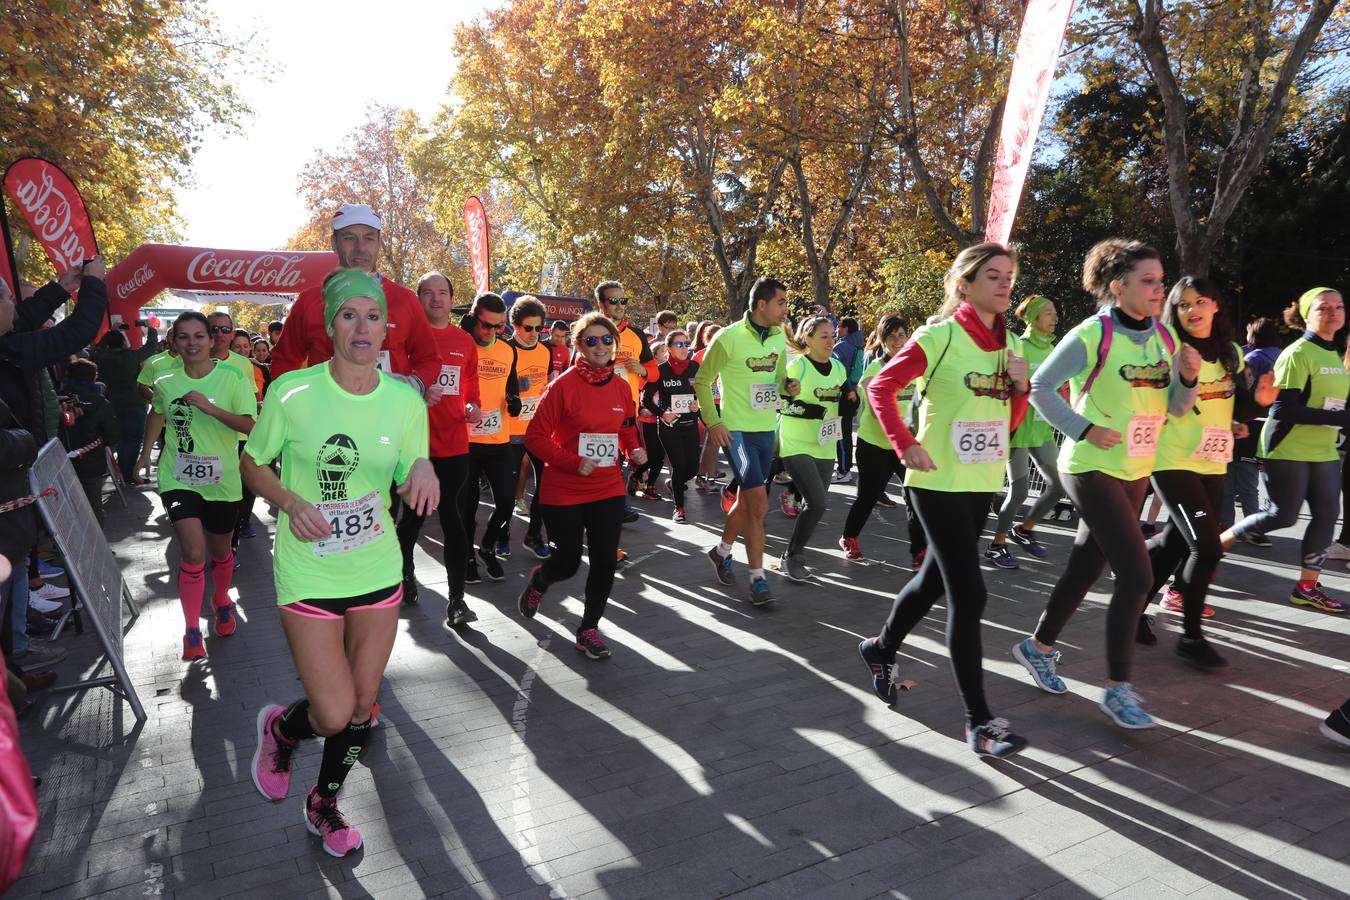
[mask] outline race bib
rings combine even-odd
[[[455,396],[460,394],[460,380],[461,366],[442,365],[436,383],[442,390],[444,396]]]
[[[776,411],[781,407],[777,385],[771,383],[765,384],[753,384],[749,386],[750,408],[756,411]]]
[[[818,440],[819,444],[824,445],[835,443],[842,438],[842,418],[837,416],[824,419],[821,425],[818,434]]]
[[[215,485],[221,483],[222,467],[222,458],[218,456],[208,456],[180,453],[175,458],[173,474],[174,480],[184,485],[197,486]]]
[[[1203,431],[1203,435],[1200,443],[1190,458],[1203,461],[1228,463],[1233,460],[1234,437],[1231,429],[1216,427],[1206,427]]]
[[[312,553],[317,556],[327,556],[351,551],[381,538],[384,534],[381,520],[380,503],[380,492],[374,491],[358,499],[317,503],[316,507],[324,517],[330,529],[330,536],[312,543]]]
[[[1125,437],[1128,457],[1148,457],[1155,456],[1159,437],[1165,418],[1161,415],[1136,415],[1130,419]]]
[[[469,436],[491,436],[500,432],[502,425],[502,413],[500,407],[489,411],[483,411],[480,421],[470,427]]]
[[[390,351],[386,350],[381,350],[378,355],[376,368],[380,371],[389,374],[394,374],[392,367]]]
[[[528,421],[532,419],[535,413],[541,398],[540,396],[521,399],[521,410],[518,419],[521,421]]]
[[[715,403],[720,403],[722,398],[721,383],[720,381],[714,381],[712,387],[712,396]]]
[[[1330,411],[1344,411],[1346,404],[1344,399],[1328,397],[1324,399],[1322,409]]]
[[[598,467],[609,467],[617,465],[619,454],[618,435],[614,433],[580,433],[578,440],[578,455],[585,459],[590,459],[595,461]]]
[[[693,412],[693,406],[696,401],[695,395],[689,394],[677,394],[671,396],[671,411],[681,415]]]
[[[951,426],[952,443],[959,462],[964,465],[990,463],[1001,463],[1006,461],[1008,440],[1008,421],[1004,419],[987,421],[965,420],[954,420]]]

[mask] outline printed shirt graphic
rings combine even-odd
[[[284,511],[278,517],[273,569],[279,606],[302,600],[354,597],[400,583],[402,568],[401,553],[389,512],[391,483],[404,483],[415,460],[428,456],[428,419],[424,402],[414,389],[385,375],[374,392],[363,396],[346,392],[332,379],[327,363],[288,373],[274,381],[244,451],[261,466],[281,455],[281,480],[287,488],[312,504],[357,501],[374,494],[380,520],[367,529],[367,542],[346,551],[316,556],[314,543],[295,538]]]
[[[531,348],[516,347],[517,355],[516,368],[518,377],[526,377],[530,379],[529,388],[519,391],[523,406],[521,417],[509,417],[509,436],[524,436],[530,420],[523,417],[531,407],[537,407],[537,399],[542,393],[548,382],[548,372],[552,353],[544,343],[538,343]]]
[[[490,348],[478,347],[478,375],[483,419],[477,427],[469,426],[469,439],[470,443],[491,444],[507,443],[510,436],[506,398],[506,389],[514,355],[513,349],[504,339],[496,338]]]
[[[800,356],[787,365],[786,376],[800,381],[801,389],[797,397],[784,401],[789,405],[795,400],[825,407],[824,419],[780,415],[778,430],[779,456],[805,455],[820,459],[835,459],[838,437],[825,444],[820,443],[821,428],[826,423],[839,417],[839,402],[847,376],[847,371],[837,359],[830,358],[830,375],[822,375],[806,357]],[[840,438],[843,432],[836,427]]]
[[[865,387],[889,360],[887,357],[879,357],[867,366],[859,382],[859,393],[860,403],[857,434],[858,438],[878,448],[894,450],[873,410]],[[910,384],[896,394],[901,417],[907,419],[910,411],[910,405],[915,395],[915,384]]]
[[[1279,390],[1294,389],[1304,392],[1306,406],[1315,409],[1329,409],[1344,408],[1350,389],[1350,378],[1340,356],[1301,337],[1279,354],[1274,369],[1275,387]],[[1332,426],[1303,424],[1282,427],[1276,419],[1268,418],[1262,430],[1260,448],[1261,458],[1309,462],[1333,461],[1338,458],[1336,447],[1338,429]]]
[[[1148,422],[1166,422],[1171,380],[1171,362],[1167,346],[1152,325],[1148,340],[1142,346],[1119,332],[1114,335],[1105,363],[1086,398],[1082,396],[1083,386],[1096,364],[1102,332],[1101,317],[1093,316],[1072,329],[1063,340],[1080,340],[1086,348],[1087,366],[1070,380],[1070,402],[1074,409],[1094,424],[1120,432],[1123,440],[1110,450],[1102,450],[1085,441],[1066,435],[1058,460],[1060,471],[1072,474],[1099,471],[1125,481],[1133,481],[1150,475],[1154,468],[1155,454],[1131,455],[1132,433]],[[1172,329],[1174,345],[1180,345]]]
[[[934,325],[920,327],[910,339],[919,343],[928,362],[921,384],[928,390],[919,408],[918,428],[915,437],[937,466],[933,472],[920,472],[911,468],[906,470],[905,485],[939,491],[981,493],[1001,490],[1008,454],[1012,383],[1004,374],[1006,351],[991,352],[980,348],[955,318],[948,318]],[[989,461],[963,462],[958,458],[957,442],[965,434]]]
[[[742,320],[719,331],[707,348],[694,383],[701,415],[707,427],[723,424],[733,432],[770,432],[776,429],[778,414],[777,408],[753,409],[751,401],[752,386],[759,385],[781,386],[785,376],[786,360],[786,338],[782,328],[773,325],[762,342],[747,314]],[[713,396],[712,385],[719,378],[721,383],[720,409]]]
[[[211,501],[234,501],[242,498],[238,459],[238,434],[215,418],[183,400],[183,395],[195,390],[226,412],[249,416],[256,415],[257,406],[251,377],[247,380],[233,367],[217,365],[205,376],[199,379],[190,378],[179,364],[162,373],[154,382],[151,406],[154,411],[165,416],[164,449],[157,466],[158,489],[162,492],[173,490],[190,490]],[[180,456],[185,454],[200,457],[219,457],[219,481],[213,484],[189,485],[176,480]]]
[[[1235,378],[1227,373],[1220,361],[1203,361],[1200,370],[1195,407],[1180,417],[1169,417],[1159,439],[1154,471],[1190,471],[1205,475],[1225,475],[1228,463],[1217,458],[1220,454],[1216,452],[1206,454],[1203,449],[1208,441],[1214,451],[1222,450],[1221,444],[1224,440],[1230,451],[1236,442],[1231,433],[1236,392]],[[1238,349],[1239,374],[1245,366],[1240,348]],[[1197,458],[1197,451],[1214,458]],[[1217,435],[1221,442],[1214,442]],[[1225,439],[1220,432],[1228,434]]]

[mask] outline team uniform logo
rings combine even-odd
[[[831,403],[840,401],[842,393],[842,386],[828,387],[830,388],[820,387],[815,388],[814,393],[816,399],[823,403]]]
[[[344,499],[346,492],[346,482],[358,465],[360,457],[359,452],[353,440],[345,434],[335,434],[326,440],[320,447],[316,461],[316,472],[322,496],[322,501],[329,502]]]
[[[772,353],[762,357],[755,357],[747,358],[745,362],[748,369],[753,372],[771,372],[775,370],[778,358],[778,353]]]
[[[1001,401],[1007,401],[1012,395],[1012,384],[1003,372],[993,374],[970,372],[964,376],[964,384],[975,396],[992,398]]]
[[[1226,376],[1220,380],[1208,382],[1203,382],[1199,385],[1197,396],[1199,401],[1220,400],[1226,400],[1235,396],[1235,386],[1231,376]]]
[[[191,433],[191,426],[193,421],[194,407],[181,397],[171,401],[168,407],[166,418],[173,431],[176,443],[181,453],[195,453],[195,443]]]
[[[1161,361],[1147,366],[1135,365],[1122,365],[1119,370],[1120,377],[1133,387],[1142,388],[1165,389],[1170,385],[1170,364],[1165,361]]]

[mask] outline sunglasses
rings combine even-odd
[[[477,327],[484,329],[489,329],[498,332],[504,331],[505,327],[505,321],[494,324],[486,323],[481,321],[477,321]]]
[[[592,335],[581,338],[585,346],[593,348],[598,344],[602,343],[606,346],[611,346],[615,343],[612,334],[606,334],[601,336]]]
[[[516,327],[516,331],[521,331],[527,333],[534,333],[542,330],[542,326],[522,325]]]
[[[612,305],[627,305],[628,301],[626,297],[611,297],[604,301],[606,303]]]
[[[233,326],[209,326],[208,331],[214,334],[233,333],[235,330]]]
[[[690,343],[687,341],[676,341],[669,344],[673,348],[686,348],[690,346]]]

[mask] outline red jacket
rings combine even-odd
[[[442,366],[459,367],[459,394],[445,394],[438,403],[428,408],[430,435],[430,456],[435,457],[452,457],[468,454],[467,424],[465,417],[465,403],[480,405],[477,345],[469,334],[451,323],[446,328],[430,328]],[[431,384],[438,383],[434,378]]]
[[[428,321],[415,293],[380,275],[388,307],[387,334],[382,348],[390,353],[390,365],[395,373],[416,375],[426,386],[434,383],[441,365]],[[322,287],[313,287],[301,292],[292,306],[278,342],[272,351],[271,373],[274,379],[287,372],[327,361],[333,354],[332,342],[326,332]]]
[[[617,434],[619,450],[626,456],[641,445],[633,419],[633,400],[630,385],[624,377],[616,376],[599,385],[588,384],[575,368],[569,368],[546,388],[525,435],[525,448],[545,462],[547,476],[541,479],[541,502],[550,505],[577,505],[624,495],[625,487],[619,465],[597,467],[590,475],[580,475],[578,469],[582,461],[578,448],[581,434]]]

